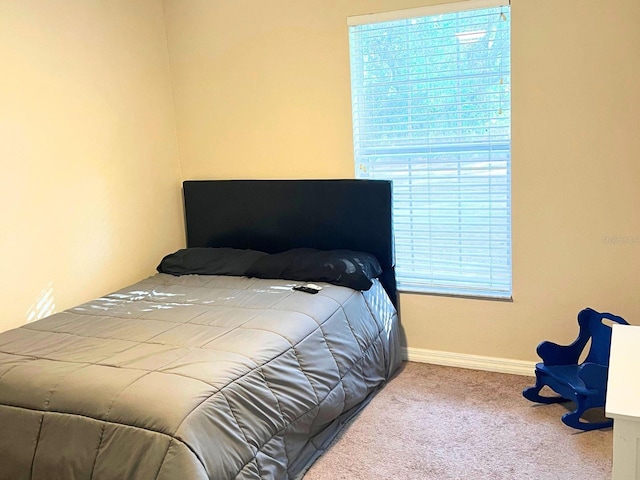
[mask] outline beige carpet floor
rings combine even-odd
[[[406,362],[398,374],[346,428],[327,451],[307,472],[304,480],[373,480],[377,479],[422,480],[438,479],[501,480],[527,479],[548,480],[596,480],[609,479],[612,465],[612,429],[581,432],[565,426],[559,419],[571,405],[536,405],[521,397],[522,388],[533,384],[534,378]]]

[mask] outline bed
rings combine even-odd
[[[304,282],[281,278],[223,275],[171,275],[163,272],[98,299],[0,335],[0,479],[124,480],[285,479],[300,478],[341,429],[387,381],[400,364],[391,222],[391,185],[384,181],[310,180],[306,181],[189,181],[184,183],[185,217],[188,249],[255,249],[268,258],[299,247],[330,251],[338,248],[375,255],[382,271],[365,292],[320,281],[317,295],[291,289]]]

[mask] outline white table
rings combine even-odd
[[[640,365],[640,326],[622,325],[615,324],[613,327],[607,392],[605,410],[606,416],[614,419],[613,436],[613,473],[612,480],[640,480],[640,373],[638,369]]]

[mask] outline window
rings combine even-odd
[[[393,180],[397,280],[401,290],[460,295],[506,298],[511,297],[510,70],[510,13],[508,5],[501,5],[502,0],[471,0],[431,7],[349,18],[354,148],[357,178]]]

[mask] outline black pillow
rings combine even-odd
[[[304,248],[287,250],[281,253],[264,256],[256,260],[246,272],[247,276],[262,278],[275,278],[309,282],[316,281],[326,282],[359,290],[368,290],[372,285],[372,279],[377,277],[383,272],[375,256],[367,253],[347,250],[331,250],[327,251]]]
[[[209,275],[227,275],[242,276],[246,275],[246,271],[256,260],[267,255],[266,253],[252,250],[248,250],[228,248],[189,248],[180,250],[164,257],[157,268],[158,272],[170,274],[177,276],[192,274]]]

